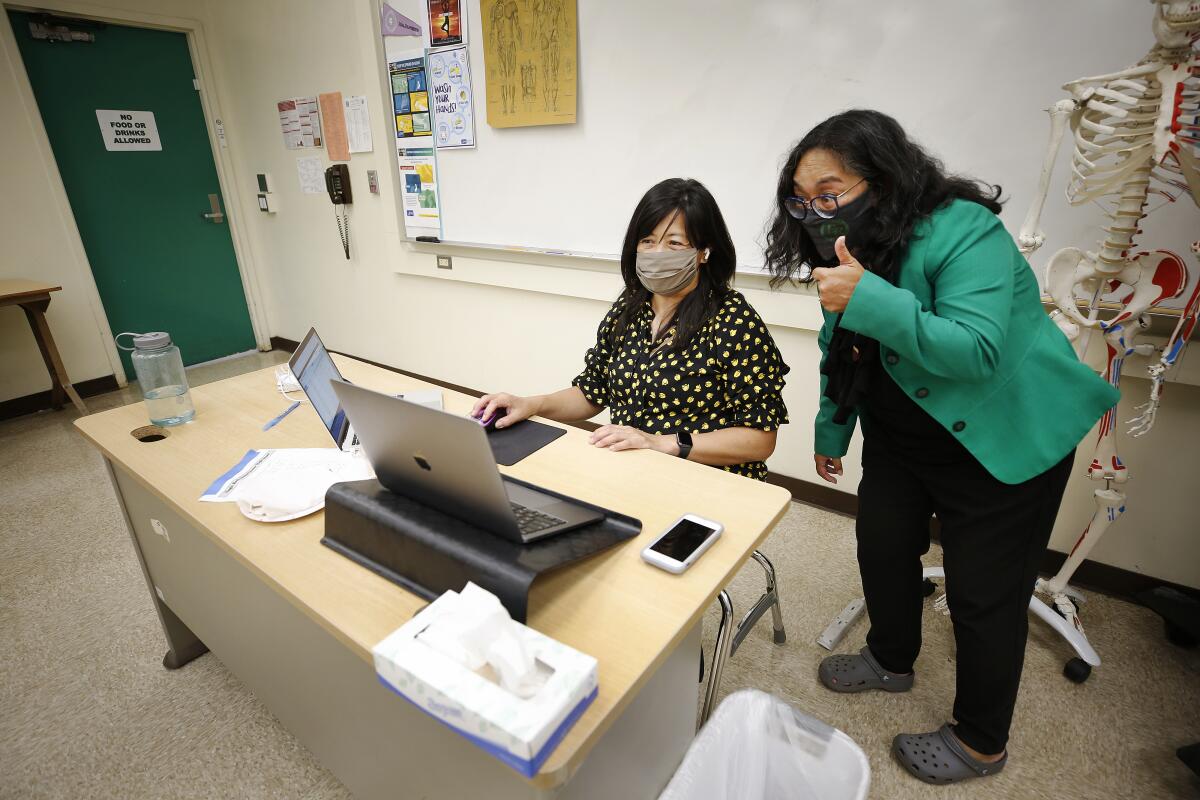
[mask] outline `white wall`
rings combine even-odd
[[[371,0],[261,0],[255,3],[207,0],[188,4],[189,14],[201,18],[229,142],[228,150],[243,208],[254,209],[254,172],[272,172],[281,210],[273,216],[254,213],[242,222],[273,335],[297,340],[314,324],[332,348],[475,388],[530,393],[562,388],[578,370],[597,323],[620,284],[610,265],[453,250],[454,270],[435,268],[432,247],[402,244],[388,150],[391,138],[378,55],[376,10]],[[1200,441],[1200,387],[1172,385],[1167,392],[1159,426],[1149,438],[1123,444],[1135,474],[1128,514],[1095,551],[1097,560],[1200,588],[1200,544],[1192,534],[1195,519],[1186,503],[1188,455],[1182,443]],[[295,152],[283,148],[274,103],[286,97],[332,90],[369,96],[376,151],[353,156],[352,260],[343,258],[330,204],[324,195],[301,195],[296,179]],[[964,130],[924,132],[926,143],[945,156],[951,167],[1032,188],[1046,131],[1046,120],[1036,109],[1058,97],[1055,85],[1076,74],[1048,76],[1043,92],[1028,100],[1012,88],[999,92],[1014,113],[985,102],[964,112]],[[817,302],[803,290],[769,294],[761,277],[742,276],[738,284],[765,317],[792,370],[785,395],[793,423],[785,428],[770,466],[776,472],[811,480],[812,418],[816,408]],[[1009,179],[1012,143],[994,163],[982,156],[993,143],[982,139],[976,155],[966,131],[987,130],[987,114],[1026,113],[1029,119],[1028,146],[1036,156],[1019,161],[1026,174]],[[1052,546],[1067,551],[1091,513],[1089,482],[1076,478],[1070,489]],[[1149,5],[1107,0],[1105,14],[1093,12],[1086,19],[1107,20],[1107,13],[1148,23]],[[852,492],[858,481],[858,442],[856,438],[840,488]],[[1015,230],[1029,198],[1015,195],[1005,221]],[[367,169],[379,170],[383,194],[374,197],[365,190]],[[1124,404],[1141,402],[1145,381],[1129,381]],[[1128,49],[1119,25],[1098,30]],[[0,217],[0,236],[7,240],[17,228]],[[1002,16],[1005,7],[988,4],[988,15]],[[919,119],[920,96],[914,96],[912,115]],[[0,108],[13,108],[5,94]]]

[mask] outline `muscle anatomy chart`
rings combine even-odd
[[[576,119],[577,77],[577,23],[576,0],[480,0],[483,29],[488,123],[494,127],[515,127],[574,123]]]

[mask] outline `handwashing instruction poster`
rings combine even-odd
[[[428,68],[433,104],[436,146],[440,149],[471,148],[475,146],[474,106],[467,47],[455,47],[431,52],[428,56]]]

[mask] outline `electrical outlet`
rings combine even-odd
[[[452,269],[452,258],[448,255],[437,255],[437,267],[440,269]]]

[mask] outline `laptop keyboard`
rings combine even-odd
[[[565,524],[565,520],[527,507],[510,501],[511,508],[517,520],[520,532],[525,535],[530,535],[558,525]]]

